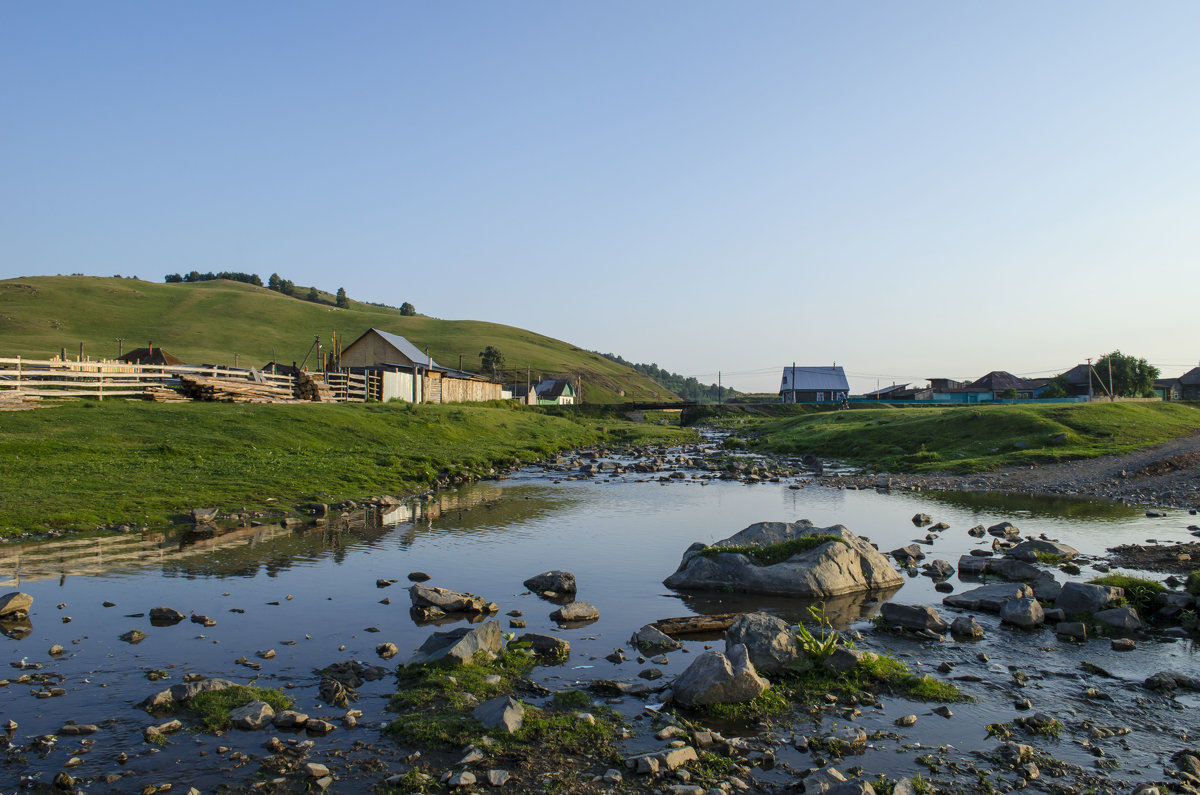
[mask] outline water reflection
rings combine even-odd
[[[1018,515],[1041,518],[1113,521],[1127,519],[1139,515],[1139,511],[1132,507],[1117,503],[1096,500],[1084,497],[1012,495],[981,492],[932,492],[921,492],[924,498],[937,503],[981,513]]]
[[[739,593],[686,593],[677,595],[683,605],[694,613],[702,615],[715,615],[731,613],[766,612],[793,623],[813,624],[815,620],[809,608],[814,609],[835,627],[846,628],[857,622],[870,619],[877,614],[882,604],[900,590],[900,586],[892,589],[831,597],[821,600],[814,600]]]

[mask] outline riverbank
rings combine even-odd
[[[847,485],[948,491],[985,492],[1032,495],[1062,495],[1098,498],[1145,506],[1182,508],[1194,511],[1200,509],[1200,434],[1193,434],[1129,452],[1096,458],[1008,467],[996,471],[967,474],[943,473],[925,474],[899,473],[846,475],[819,478],[826,485]]]
[[[633,444],[683,441],[695,438],[693,431],[607,417],[553,416],[538,410],[474,405],[346,404],[312,405],[154,404],[124,401],[79,402],[47,406],[38,410],[0,413],[0,489],[0,536],[112,528],[122,524],[137,528],[187,520],[191,508],[204,507],[251,516],[279,516],[313,504],[336,504],[383,495],[401,496],[489,477],[567,449],[602,443]]]

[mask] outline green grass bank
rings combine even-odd
[[[532,409],[472,405],[346,404],[245,405],[214,403],[157,404],[123,401],[102,402],[78,401],[28,411],[0,412],[0,536],[49,529],[78,530],[119,523],[156,524],[178,520],[193,507],[206,506],[259,510],[310,502],[329,502],[424,490],[445,471],[479,474],[582,445],[693,439],[691,431],[606,417],[558,416]]]
[[[1200,406],[1182,403],[1092,403],[1039,405],[1026,404],[948,407],[885,407],[799,413],[781,417],[742,415],[714,419],[747,440],[749,448],[780,454],[813,454],[883,470],[914,473],[948,471],[969,472],[1055,461],[1116,454],[1200,432]]]

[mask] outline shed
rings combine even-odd
[[[1200,400],[1200,367],[1196,367],[1183,374],[1179,379],[1180,385],[1180,398],[1186,400]]]
[[[843,368],[835,365],[828,367],[799,367],[794,365],[783,369],[780,393],[782,403],[830,403],[843,401],[848,398],[849,386]]]
[[[182,360],[170,354],[161,348],[155,348],[153,346],[133,349],[119,357],[118,361],[129,364],[172,366],[186,364]]]

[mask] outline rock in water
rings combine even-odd
[[[581,621],[591,621],[599,618],[599,610],[588,602],[576,601],[563,606],[549,615],[555,622],[566,623]]]
[[[795,523],[771,522],[757,523],[711,546],[695,543],[685,552],[678,570],[663,582],[669,587],[682,590],[732,590],[750,593],[787,595],[814,598],[822,598],[858,592],[899,588],[905,581],[883,555],[866,542],[841,525],[820,529],[807,520]],[[767,566],[741,553],[720,551],[724,547],[754,547],[779,549],[778,545],[806,537],[825,535],[833,538],[804,551],[797,551],[785,560]]]
[[[934,608],[926,605],[912,605],[887,602],[881,606],[881,618],[885,621],[905,629],[916,631],[928,630],[937,634],[943,634],[948,630],[949,625]]]
[[[559,570],[552,570],[525,580],[523,584],[526,588],[535,593],[540,593],[548,591],[563,594],[575,594],[577,589],[576,578],[572,573]]]
[[[446,664],[464,664],[471,661],[476,652],[483,651],[490,657],[494,657],[501,649],[502,635],[499,623],[493,619],[473,628],[464,627],[447,632],[437,632],[430,636],[417,650],[405,665],[439,662]]]
[[[492,613],[498,610],[497,606],[480,597],[473,594],[456,592],[445,589],[417,584],[409,588],[413,608],[434,607],[446,613]]]
[[[274,710],[265,702],[257,700],[231,711],[230,718],[235,726],[244,730],[256,730],[264,728],[271,723],[275,716]]]
[[[768,672],[779,671],[787,664],[804,656],[797,642],[794,629],[782,619],[763,613],[751,613],[740,617],[726,630],[726,653],[731,655],[734,646],[741,645],[746,647],[749,658],[757,670]]]
[[[672,686],[676,702],[686,706],[725,703],[739,703],[752,700],[769,688],[769,682],[757,674],[749,658],[745,646],[735,645],[728,656],[715,650],[704,653],[676,678]]]
[[[11,592],[0,597],[0,616],[20,615],[27,614],[31,607],[34,599],[31,595],[21,592]]]
[[[644,653],[651,654],[662,651],[672,651],[681,648],[682,644],[664,633],[653,624],[647,624],[638,630],[630,639],[630,643]]]

